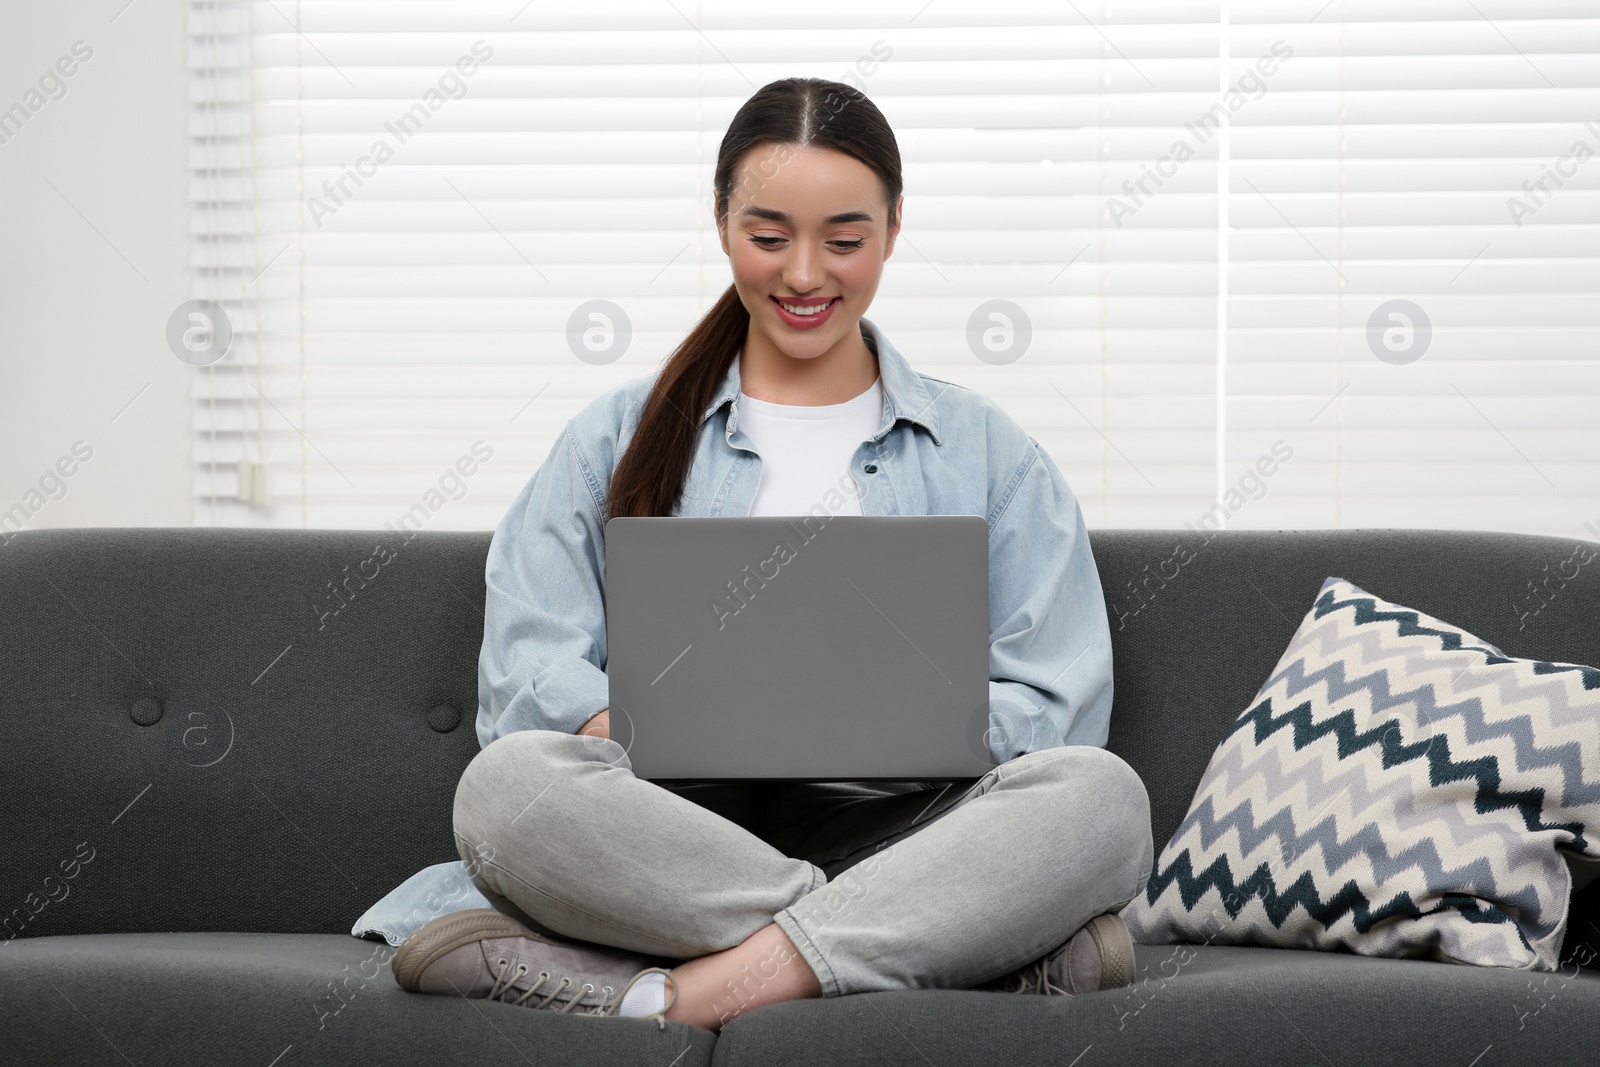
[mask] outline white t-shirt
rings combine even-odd
[[[787,405],[758,400],[741,391],[738,398],[738,427],[748,435],[761,456],[761,476],[750,514],[754,516],[789,516],[806,514],[819,504],[825,513],[861,515],[859,487],[849,471],[850,462],[858,447],[879,429],[884,399],[880,376],[863,393],[841,403],[828,405]],[[830,490],[844,497],[843,505],[834,509],[826,503]]]

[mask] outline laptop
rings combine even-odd
[[[605,600],[611,737],[624,746],[635,775],[650,780],[766,779],[799,781],[940,780],[981,776],[995,765],[988,750],[989,704],[988,526],[982,516],[809,516],[617,517],[605,523]]]

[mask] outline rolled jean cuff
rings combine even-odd
[[[789,908],[785,908],[774,916],[774,921],[794,945],[802,959],[808,964],[817,978],[824,997],[834,997],[842,995],[837,977],[815,944],[807,934]]]

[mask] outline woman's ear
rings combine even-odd
[[[884,258],[887,259],[892,255],[897,237],[903,223],[904,194],[900,194],[894,210],[895,220],[894,224],[888,231]]]
[[[721,248],[725,255],[731,255],[726,230],[726,220],[717,213],[717,196],[713,189],[711,200],[711,208],[714,222],[718,231]]]

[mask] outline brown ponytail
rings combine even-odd
[[[654,383],[629,446],[614,470],[607,499],[607,516],[669,516],[680,497],[695,454],[701,418],[747,336],[750,317],[735,287],[731,284],[665,362]],[[830,148],[853,156],[878,173],[889,207],[888,226],[895,224],[894,208],[902,192],[901,162],[895,137],[884,116],[862,92],[847,84],[814,78],[788,78],[771,83],[759,90],[737,111],[720,145],[714,180],[718,218],[726,219],[730,195],[743,157],[753,149],[771,144]]]
[[[675,351],[659,374],[643,410],[637,431],[615,470],[607,503],[608,517],[669,515],[686,481],[704,411],[747,334],[749,316],[735,287],[731,284]]]

